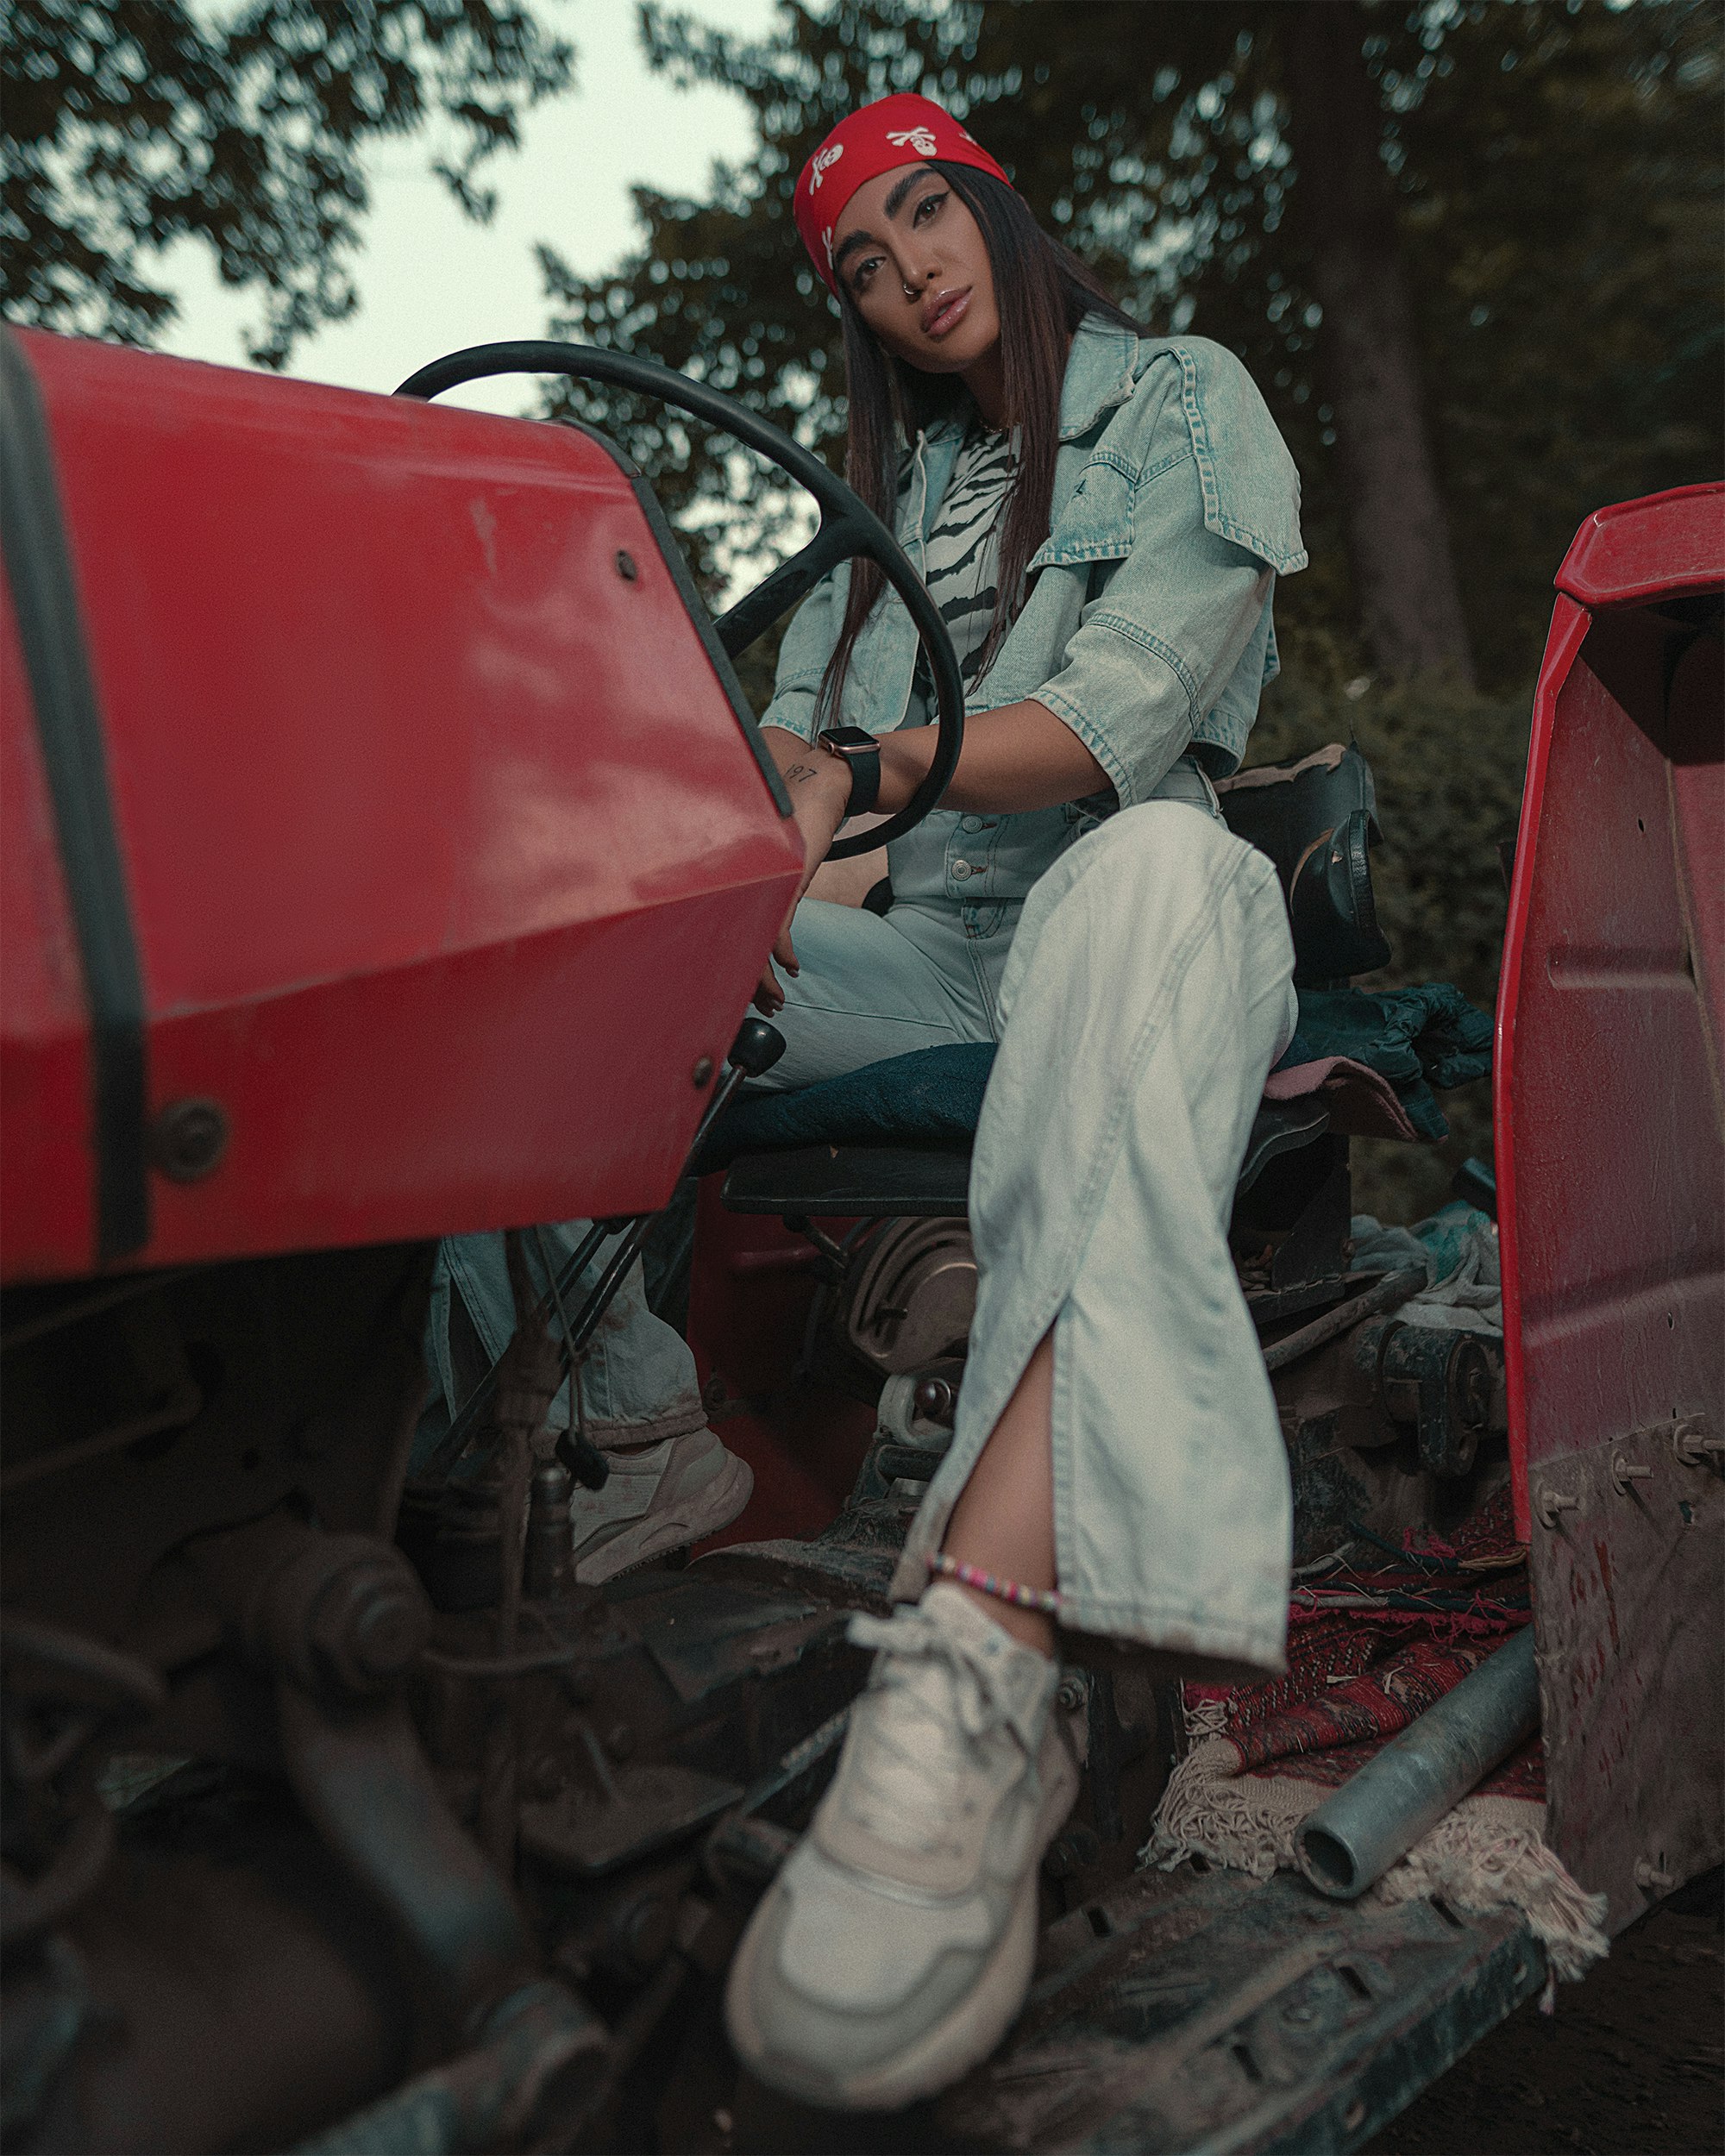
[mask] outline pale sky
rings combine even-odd
[[[577,271],[590,275],[619,260],[637,237],[630,188],[643,182],[668,192],[704,194],[713,160],[743,159],[754,141],[750,109],[739,96],[714,87],[681,91],[649,72],[638,42],[636,0],[546,0],[541,19],[577,47],[576,88],[526,114],[519,152],[499,155],[478,176],[499,196],[492,222],[482,226],[464,217],[445,185],[430,172],[423,139],[392,138],[373,151],[367,168],[373,196],[355,269],[361,304],[354,316],[300,342],[289,371],[311,379],[386,392],[427,360],[475,342],[544,335],[549,312],[532,248],[543,239]],[[165,349],[198,359],[244,366],[242,329],[262,318],[259,299],[221,286],[208,249],[185,240],[167,256],[165,278],[181,300],[181,316],[164,340]],[[687,0],[691,13],[706,22],[755,38],[768,34],[775,14],[773,0]],[[452,393],[451,399],[511,413],[527,409],[535,393],[530,383],[504,379]]]

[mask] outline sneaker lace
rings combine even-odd
[[[891,1696],[892,1712],[875,1717],[870,1741],[860,1761],[872,1809],[879,1806],[879,1832],[889,1821],[899,1823],[894,1838],[923,1842],[915,1823],[938,1820],[957,1801],[967,1776],[975,1775],[993,1733],[1010,1728],[1024,1752],[1034,1758],[1035,1735],[1027,1703],[1013,1696],[1005,1669],[978,1655],[966,1642],[918,1610],[900,1608],[886,1620],[859,1614],[851,1619],[848,1636],[854,1645],[879,1651],[868,1689]],[[931,1664],[943,1671],[949,1682],[937,1689],[918,1681]]]

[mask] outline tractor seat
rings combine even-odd
[[[822,1215],[850,1218],[964,1218],[974,1131],[929,1139],[919,1136],[915,1115],[927,1091],[927,1058],[949,1058],[957,1051],[936,1049],[913,1052],[852,1075],[869,1081],[870,1110],[883,1118],[883,1135],[868,1139],[811,1143],[784,1150],[747,1152],[733,1162],[723,1187],[723,1204],[730,1211],[794,1218]],[[1328,1131],[1329,1114],[1316,1094],[1284,1103],[1265,1101],[1254,1119],[1236,1192],[1249,1190],[1272,1158],[1312,1144]],[[888,1123],[895,1096],[904,1103],[905,1114],[895,1136]],[[994,1048],[985,1043],[974,1051],[984,1077]],[[833,1101],[837,1128],[849,1125],[842,1096]],[[836,1096],[847,1081],[836,1079],[817,1090]],[[808,1100],[804,1096],[762,1096],[761,1106],[768,1100]]]

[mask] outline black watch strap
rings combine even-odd
[[[850,770],[850,792],[846,808],[847,818],[870,812],[878,799],[881,780],[881,758],[877,739],[863,729],[851,725],[822,730],[816,737],[819,746],[845,760]]]

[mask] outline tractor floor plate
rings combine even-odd
[[[956,2148],[1086,2151],[1086,2156],[1264,2156],[1354,2150],[1536,1988],[1546,1974],[1542,1951],[1513,1914],[1470,1916],[1425,1898],[1395,1907],[1329,1902],[1290,1874],[1259,1883],[1237,1872],[1141,1873],[1044,1932],[1033,1990],[1007,2046],[938,2104],[940,2140]]]

